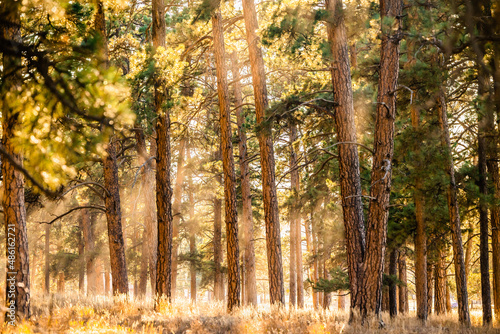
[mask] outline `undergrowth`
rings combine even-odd
[[[251,307],[243,307],[227,315],[224,304],[215,302],[208,303],[204,302],[193,304],[187,301],[180,301],[173,304],[161,303],[158,311],[154,310],[151,299],[139,300],[128,300],[124,298],[91,297],[53,295],[49,297],[33,297],[32,302],[32,316],[30,320],[19,324],[15,328],[4,325],[0,328],[3,333],[169,333],[199,333],[203,334],[216,333],[301,333],[377,333],[392,334],[415,333],[429,334],[474,333],[500,333],[500,328],[482,328],[480,314],[472,313],[473,328],[463,329],[458,322],[456,314],[450,314],[443,316],[433,316],[424,324],[411,314],[401,316],[391,319],[386,313],[382,314],[382,322],[386,325],[382,327],[380,318],[367,319],[363,325],[359,323],[348,324],[348,313],[336,311],[315,311],[311,309],[291,310],[287,308]]]

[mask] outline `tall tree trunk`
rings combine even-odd
[[[212,15],[212,20],[214,43],[214,52],[216,67],[217,84],[220,112],[220,124],[221,136],[220,138],[223,162],[224,186],[225,208],[225,217],[227,241],[228,286],[228,311],[240,306],[239,252],[236,192],[236,181],[232,143],[232,137],[230,105],[227,81],[227,74],[225,60],[225,48],[224,43],[222,18],[219,10]]]
[[[87,276],[87,295],[93,295],[97,293],[97,273],[96,266],[95,243],[94,234],[93,232],[92,223],[89,218],[87,209],[82,209],[81,215],[81,219],[83,228],[83,236],[85,248],[85,265]]]
[[[175,185],[173,192],[173,196],[174,198],[172,207],[173,219],[173,238],[172,261],[172,298],[175,298],[177,278],[178,264],[179,233],[179,224],[181,216],[182,192],[182,187],[184,179],[184,171],[185,167],[184,159],[186,142],[186,138],[182,138],[180,144],[179,149],[179,153],[177,165],[177,171]]]
[[[491,206],[492,252],[493,282],[493,294],[494,312],[497,322],[500,321],[500,207],[498,204],[500,201],[500,176],[498,164],[499,157],[498,154],[498,142],[499,138],[498,127],[496,130],[494,124],[489,123],[490,132],[496,140],[489,140],[488,150],[489,148],[488,171],[494,186],[494,197],[496,204]],[[494,90],[493,98],[497,115],[500,116],[500,47],[499,43],[494,43],[493,74]],[[499,9],[496,5],[496,16],[497,18]],[[497,23],[496,30],[499,28]]]
[[[444,92],[440,92],[438,98],[437,104],[438,110],[439,121],[442,133],[442,144],[447,151],[448,159],[445,169],[449,177],[449,182],[447,192],[447,197],[452,236],[452,240],[454,256],[455,274],[457,290],[457,294],[459,321],[466,326],[470,326],[470,316],[468,306],[467,279],[465,273],[465,268],[461,229],[460,216],[457,198],[457,188],[455,180],[455,175],[451,144],[448,125],[448,121],[445,97]]]
[[[500,318],[500,206],[497,204],[491,206],[491,231],[492,235],[491,239],[492,247],[493,291],[493,300],[495,317],[499,322]],[[498,164],[497,141],[495,140],[491,140],[494,142],[491,153],[490,158],[487,163],[488,171],[494,186],[494,199],[496,203],[500,202],[500,176]]]
[[[481,296],[483,315],[483,325],[487,325],[491,324],[492,320],[491,295],[489,264],[489,232],[488,209],[486,201],[486,196],[488,196],[488,188],[486,180],[487,174],[486,140],[484,130],[484,125],[481,125],[482,121],[479,122],[478,141],[478,162],[479,178],[478,183],[480,194],[479,212],[480,234],[480,264],[481,286]]]
[[[338,142],[346,143],[338,146],[339,164],[339,175],[341,192],[346,244],[348,269],[351,297],[351,309],[360,308],[360,296],[361,288],[357,271],[361,271],[365,250],[365,232],[360,175],[358,150],[356,144],[356,130],[354,118],[353,98],[350,67],[348,51],[348,44],[343,12],[342,0],[326,0],[326,8],[329,12],[329,18],[331,22],[327,22],[327,30],[333,61],[331,74],[335,103],[335,123]]]
[[[398,272],[397,268],[398,264],[398,255],[399,253],[397,249],[393,249],[390,254],[389,269],[389,274],[391,277],[391,284],[389,288],[389,308],[390,316],[394,318],[397,314],[397,287],[396,282],[392,280],[397,277]]]
[[[136,143],[136,147],[139,159],[139,164],[144,168],[141,179],[141,187],[144,193],[144,227],[142,239],[140,271],[139,278],[138,295],[143,296],[146,294],[148,275],[151,279],[153,295],[155,290],[154,285],[156,278],[156,232],[156,227],[154,199],[154,186],[153,163],[147,152],[145,138],[143,129],[139,127],[135,131]]]
[[[418,171],[415,176],[415,187],[413,195],[415,206],[416,230],[414,242],[415,244],[415,285],[416,293],[417,317],[422,320],[426,320],[428,313],[428,297],[427,274],[427,246],[426,223],[424,213],[425,199],[423,195],[423,181]],[[420,113],[416,106],[412,105],[411,108],[411,115],[412,127],[417,131],[419,131],[420,125]],[[420,145],[416,143],[415,149],[418,155]],[[419,164],[416,169],[420,169],[423,167]]]
[[[258,137],[260,149],[260,156],[262,176],[263,199],[265,219],[266,235],[266,243],[268,263],[268,270],[270,294],[270,300],[271,304],[284,304],[285,299],[283,273],[278,205],[275,178],[275,167],[274,152],[271,129],[267,128],[262,128],[258,133]],[[255,106],[257,122],[257,126],[261,127],[266,120],[265,113],[268,106],[268,101],[264,63],[262,55],[262,51],[259,44],[260,40],[256,33],[258,27],[257,16],[255,8],[254,0],[243,0],[243,11],[246,30],[246,37],[249,48],[249,53],[253,86],[254,90]]]
[[[108,237],[110,257],[111,270],[113,277],[113,294],[128,294],[128,282],[127,269],[125,255],[125,248],[121,218],[121,208],[119,188],[118,170],[116,153],[117,149],[117,143],[115,138],[111,137],[106,149],[106,155],[103,159],[104,171],[104,183],[106,190],[105,202],[107,223],[108,227]],[[109,63],[104,6],[102,0],[96,0],[96,12],[94,20],[95,29],[98,33],[100,38],[99,53],[103,67],[107,68]]]
[[[156,184],[156,195],[158,234],[156,293],[157,298],[165,297],[168,302],[171,302],[172,295],[171,291],[172,283],[172,257],[173,231],[172,208],[172,192],[170,176],[171,164],[170,129],[170,119],[168,110],[165,110],[165,104],[168,94],[165,90],[164,83],[158,73],[155,73],[154,80],[154,104],[157,117],[156,126],[157,163]],[[160,47],[165,47],[165,7],[164,0],[152,0],[152,7],[153,20],[152,25],[152,37],[154,50]]]
[[[428,315],[432,315],[432,309],[433,301],[434,289],[433,291],[434,286],[433,282],[434,264],[429,262],[427,264],[427,283],[426,281],[427,289],[427,293],[428,291],[427,297]]]
[[[243,211],[241,223],[243,227],[244,266],[245,270],[244,275],[245,279],[244,300],[246,304],[253,305],[257,305],[257,290],[254,243],[253,220],[252,211],[249,164],[247,160],[247,138],[244,123],[245,119],[241,105],[243,104],[237,51],[232,52],[232,69],[234,93],[237,121],[239,141],[239,161],[241,177],[241,185],[242,207]]]
[[[116,157],[116,142],[112,139],[109,143],[107,149],[107,155],[104,159],[104,177],[106,190],[107,190],[105,199],[107,223],[108,227],[108,239],[110,251],[110,257],[111,271],[113,278],[113,294],[128,294],[128,280],[125,253],[125,248],[121,220],[121,215],[118,171]]]
[[[398,291],[399,307],[399,312],[402,314],[407,314],[409,311],[408,295],[407,280],[406,256],[406,251],[399,251],[398,268],[398,279],[403,283],[399,287]]]
[[[445,262],[446,256],[441,247],[438,251],[438,255],[437,262],[435,266],[435,289],[434,310],[437,315],[445,314],[446,312],[446,266]]]
[[[365,267],[362,298],[362,312],[379,312],[382,286],[382,275],[384,264],[388,217],[392,170],[391,166],[394,147],[394,133],[396,110],[396,94],[399,70],[399,42],[402,36],[400,22],[402,14],[402,0],[380,0],[381,26],[382,34],[380,72],[377,101],[377,112],[374,137],[374,150],[371,180],[369,214],[366,232],[366,240]],[[386,18],[394,19],[389,27]]]
[[[46,295],[50,294],[50,229],[51,225],[47,224],[45,227],[45,256],[44,281],[44,291]]]
[[[494,119],[493,106],[490,95],[490,86],[491,76],[484,67],[483,61],[484,57],[485,49],[484,43],[476,43],[475,36],[472,37],[475,46],[477,59],[478,81],[478,85],[479,109],[477,110],[478,118],[478,164],[479,176],[478,185],[480,193],[479,204],[480,240],[480,262],[481,284],[481,296],[483,315],[483,325],[488,325],[492,323],[491,292],[489,266],[489,234],[488,205],[485,200],[488,195],[487,174],[487,164],[489,159],[496,157],[494,144],[496,141],[494,134]],[[473,4],[474,12],[474,16],[479,17],[488,17],[491,21],[491,11],[489,1],[478,1]],[[489,24],[485,24],[486,19],[478,22],[477,27],[480,34],[485,35],[489,34]],[[486,2],[484,8],[482,8],[482,2]],[[493,163],[499,163],[495,159]]]

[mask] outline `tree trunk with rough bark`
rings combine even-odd
[[[391,284],[389,288],[389,308],[390,316],[394,318],[397,314],[397,286],[395,281],[391,280]],[[399,253],[397,249],[393,249],[390,254],[389,269],[389,274],[392,278],[396,278],[398,273],[397,267],[398,265],[398,255]]]
[[[329,12],[331,22],[327,22],[327,30],[333,61],[331,74],[334,94],[335,108],[335,123],[338,142],[352,143],[338,145],[339,165],[339,174],[344,222],[348,269],[351,297],[351,309],[360,307],[359,293],[361,283],[358,278],[365,253],[365,232],[359,164],[359,159],[357,145],[353,144],[357,142],[354,117],[353,98],[347,36],[341,0],[326,0],[326,8]]]
[[[479,174],[478,185],[480,194],[479,203],[480,245],[480,264],[481,286],[481,297],[483,314],[482,319],[485,326],[492,323],[491,291],[489,267],[489,234],[488,205],[485,200],[488,195],[487,172],[487,168],[488,160],[496,156],[494,144],[497,139],[494,135],[494,120],[493,105],[490,96],[490,86],[491,76],[482,65],[484,57],[485,49],[484,43],[482,42],[475,46],[477,59],[478,81],[478,89],[479,107],[477,111],[478,116],[478,166]],[[489,9],[481,8],[481,0],[473,3],[474,12],[474,16],[479,17],[489,17],[491,20],[491,13]],[[485,24],[482,20],[477,23],[477,27],[480,34],[484,35],[489,33],[488,29],[489,25]],[[494,163],[499,163],[495,159]],[[477,43],[474,38],[474,43]]]
[[[108,231],[108,239],[110,251],[110,259],[111,271],[113,278],[113,294],[128,294],[128,282],[127,269],[125,255],[125,247],[121,219],[121,214],[118,172],[116,154],[116,142],[111,139],[106,150],[107,155],[104,159],[104,176],[106,191],[107,189],[105,200]]]
[[[351,291],[351,308],[359,310],[362,317],[372,312],[379,313],[381,304],[382,280],[386,242],[388,209],[391,181],[391,164],[394,143],[395,97],[399,68],[399,59],[400,21],[402,9],[402,2],[398,0],[382,0],[380,5],[381,11],[382,30],[393,30],[382,35],[381,58],[378,95],[377,100],[377,115],[375,127],[373,165],[371,177],[370,204],[367,229],[365,234],[358,154],[356,144],[356,134],[353,111],[353,102],[347,39],[341,0],[326,0],[326,7],[330,14],[330,21],[326,26],[334,63],[332,67],[332,80],[336,101],[335,118],[337,133],[337,141],[344,143],[339,146],[339,157],[340,181],[346,238],[347,253]],[[386,17],[395,18],[395,23],[389,29],[384,21]]]
[[[481,288],[481,298],[483,314],[483,325],[491,324],[492,320],[491,295],[489,264],[489,231],[488,208],[486,201],[486,196],[488,196],[487,175],[486,137],[485,137],[483,121],[479,120],[478,145],[478,164],[479,176],[478,185],[480,193],[482,196],[479,201],[480,245],[480,266]]]
[[[417,315],[418,318],[425,321],[427,318],[429,305],[428,304],[427,268],[427,239],[426,224],[424,212],[425,199],[423,195],[423,181],[418,170],[423,167],[419,164],[416,169],[417,169],[415,177],[415,186],[413,196],[415,207],[416,229],[414,241],[415,249],[415,285],[416,293]],[[419,131],[420,125],[420,114],[417,107],[411,105],[411,115],[412,127],[417,131]],[[418,154],[420,145],[417,142],[414,148]]]
[[[433,282],[434,264],[429,262],[427,264],[427,283],[426,281],[428,295],[427,293],[427,307],[428,315],[432,315],[432,306],[433,304],[434,286]]]
[[[406,256],[406,251],[399,251],[398,268],[398,278],[402,283],[398,289],[399,311],[402,314],[407,314],[409,311],[408,295],[407,280]]]
[[[104,185],[106,189],[105,202],[108,233],[108,238],[111,270],[113,277],[113,294],[128,294],[128,280],[125,253],[125,245],[124,241],[121,217],[121,204],[119,188],[117,157],[117,143],[115,138],[111,136],[106,149],[106,155],[103,159],[104,173]],[[103,68],[109,67],[106,25],[103,1],[96,0],[96,11],[94,19],[94,23],[95,29],[99,36],[99,55]]]
[[[491,219],[490,226],[491,224],[492,264],[493,273],[492,277],[493,281],[493,299],[495,319],[500,320],[500,206],[494,204],[491,208]],[[498,144],[496,140],[493,141],[490,158],[487,163],[488,171],[494,187],[494,198],[497,204],[500,200],[500,174],[498,164]]]
[[[435,289],[434,310],[437,315],[441,315],[446,313],[446,262],[445,264],[446,256],[444,251],[440,249],[438,251],[438,256],[437,261],[435,267]]]
[[[247,304],[252,305],[257,305],[257,290],[256,275],[253,225],[252,204],[250,181],[250,176],[247,148],[247,138],[244,126],[245,119],[241,105],[243,104],[237,51],[234,51],[231,56],[234,93],[235,107],[236,111],[239,141],[239,161],[241,177],[242,215],[241,224],[243,227],[243,259],[244,275],[244,297],[243,301]]]
[[[228,287],[228,311],[240,306],[239,252],[238,230],[237,213],[236,190],[236,181],[232,143],[231,115],[230,110],[230,104],[227,81],[227,73],[225,61],[225,50],[223,32],[222,17],[219,10],[212,15],[212,20],[214,43],[214,52],[216,67],[217,84],[220,112],[220,140],[222,153],[224,182],[225,212],[225,216],[227,243]]]
[[[254,90],[255,106],[257,122],[259,129],[257,136],[259,141],[262,178],[263,202],[264,208],[266,235],[266,243],[268,263],[268,270],[270,294],[270,300],[271,304],[284,304],[285,300],[282,259],[278,203],[275,178],[275,163],[271,129],[267,128],[259,128],[264,124],[266,119],[265,112],[268,106],[268,101],[264,63],[261,49],[259,44],[260,40],[256,32],[258,28],[257,16],[255,7],[254,0],[243,0],[243,12],[246,30],[246,37],[248,45],[253,86]]]
[[[500,205],[492,205],[491,210],[492,250],[493,288],[493,296],[494,312],[497,322],[500,321]],[[498,154],[498,143],[499,133],[493,124],[489,125],[490,132],[495,140],[490,140],[489,150],[488,169],[494,188],[494,198],[497,204],[500,202],[500,174],[498,164],[499,157]],[[493,72],[494,91],[493,98],[497,115],[500,115],[500,43],[494,43],[494,57],[493,62],[494,74]],[[498,30],[498,22],[496,27]],[[497,10],[498,13],[498,5]]]
[[[457,290],[457,296],[459,320],[463,325],[467,326],[471,325],[468,304],[467,279],[465,273],[465,266],[461,230],[460,215],[457,197],[457,188],[455,178],[454,164],[452,154],[452,150],[449,132],[448,120],[446,104],[444,92],[440,92],[438,96],[437,107],[439,122],[442,133],[442,144],[448,156],[445,168],[449,178],[449,182],[447,192],[447,197],[450,223],[452,234],[452,240],[454,256],[455,275]]]
[[[172,192],[170,176],[171,166],[170,123],[170,116],[164,105],[167,99],[168,93],[162,79],[157,72],[154,77],[154,106],[157,117],[156,124],[156,145],[157,153],[156,192],[158,243],[156,273],[157,271],[156,284],[156,296],[157,300],[156,305],[158,307],[159,298],[165,298],[168,302],[172,302],[172,258],[173,236],[172,201]],[[165,7],[164,0],[152,0],[152,12],[153,16],[152,25],[152,38],[154,50],[165,46]]]

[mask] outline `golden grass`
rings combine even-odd
[[[265,306],[241,308],[230,314],[226,314],[225,307],[222,303],[208,303],[202,302],[195,304],[185,301],[180,301],[170,305],[162,303],[159,312],[154,311],[152,300],[127,300],[123,298],[112,299],[103,297],[60,296],[56,295],[51,297],[36,297],[32,299],[33,316],[31,320],[23,323],[14,328],[3,325],[0,329],[3,333],[177,333],[240,333],[244,334],[271,333],[377,333],[392,334],[415,333],[429,334],[476,333],[500,333],[499,328],[481,328],[480,312],[472,315],[473,327],[465,330],[457,323],[456,315],[431,316],[425,325],[412,316],[399,316],[392,320],[386,313],[381,316],[385,326],[381,329],[379,319],[369,319],[362,325],[358,323],[348,325],[348,313],[335,311],[294,310],[270,308]]]

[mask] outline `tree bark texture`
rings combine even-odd
[[[217,84],[220,112],[220,144],[222,152],[224,182],[225,214],[227,249],[228,279],[228,303],[227,305],[229,312],[240,305],[239,252],[238,230],[237,213],[236,190],[236,180],[232,142],[232,136],[230,106],[225,59],[225,50],[223,32],[222,17],[219,11],[212,15],[212,20],[214,43],[214,52],[216,67]]]
[[[500,321],[500,205],[492,205],[491,210],[492,247],[493,287],[493,294],[494,312],[497,322]],[[488,171],[494,185],[494,196],[496,203],[500,203],[500,179],[498,163],[498,141],[499,136],[498,131],[492,123],[490,129],[496,139],[489,141],[489,145],[490,159],[488,159]],[[500,43],[494,43],[493,74],[494,91],[493,98],[497,115],[500,115]],[[498,17],[498,6],[496,6],[496,17]],[[499,30],[499,25],[497,21],[495,29]]]
[[[268,270],[270,294],[270,300],[271,304],[284,304],[285,299],[283,273],[279,218],[278,213],[278,201],[276,192],[274,151],[271,130],[267,128],[260,128],[265,122],[265,112],[268,106],[268,101],[264,63],[261,49],[259,45],[260,40],[256,33],[258,26],[254,0],[243,0],[243,11],[246,30],[246,37],[249,48],[250,63],[254,92],[256,116],[257,120],[259,147],[260,145],[260,157],[262,177],[263,199],[266,233],[266,243],[268,263]]]
[[[399,251],[398,268],[398,278],[402,283],[398,289],[399,311],[402,314],[407,314],[409,311],[408,295],[407,280],[406,251]]]
[[[389,288],[389,308],[390,316],[394,318],[397,314],[397,287],[395,282],[391,279],[391,284]],[[389,274],[392,278],[396,278],[398,273],[398,253],[399,253],[397,249],[393,249],[390,254],[389,267]]]
[[[478,77],[478,87],[479,107],[477,111],[478,117],[478,166],[479,174],[478,185],[480,194],[479,205],[480,239],[480,262],[481,284],[481,296],[483,315],[483,325],[488,325],[492,323],[491,292],[489,266],[489,234],[488,205],[485,198],[488,196],[487,169],[488,160],[496,157],[494,143],[498,140],[494,133],[494,120],[493,105],[490,96],[490,86],[491,76],[483,66],[483,62],[485,50],[484,42],[477,43],[474,36],[473,41],[476,45],[476,49]],[[481,0],[473,3],[475,17],[489,17],[491,20],[491,11],[486,3],[484,10],[481,7]],[[483,35],[489,33],[489,25],[485,24],[486,20],[480,20],[477,24],[478,32]],[[493,163],[499,163],[495,159]]]
[[[490,211],[492,242],[492,264],[493,274],[492,278],[493,280],[493,296],[494,312],[496,320],[500,319],[500,206],[497,204],[493,204]],[[487,163],[488,171],[494,187],[494,199],[498,204],[500,201],[500,176],[498,164],[498,150],[496,139],[492,145],[490,158]]]
[[[384,264],[387,230],[387,221],[388,217],[392,170],[391,166],[394,148],[394,133],[396,110],[396,94],[399,70],[399,42],[402,36],[400,21],[402,14],[402,0],[380,0],[381,27],[382,33],[380,73],[378,85],[377,110],[374,138],[374,152],[371,179],[370,199],[368,222],[366,226],[366,249],[364,265],[362,302],[362,313],[371,312],[379,313],[382,284],[382,275]],[[391,27],[385,23],[387,17],[394,20]]]
[[[427,264],[427,283],[426,281],[428,295],[427,293],[427,307],[428,315],[431,315],[432,313],[433,298],[434,292],[433,276],[434,272],[434,264],[429,262]]]
[[[257,305],[257,288],[256,275],[253,225],[252,204],[249,164],[247,160],[247,140],[246,131],[244,127],[244,123],[245,119],[241,105],[243,104],[238,59],[237,51],[234,51],[231,56],[232,62],[232,69],[234,93],[234,98],[236,107],[236,111],[239,141],[239,161],[241,177],[242,214],[241,225],[243,228],[243,259],[245,271],[243,277],[244,275],[244,303],[251,305]]]
[[[157,116],[156,125],[157,166],[156,179],[156,193],[158,240],[157,261],[156,298],[164,298],[170,303],[172,296],[171,292],[172,282],[172,258],[173,236],[172,202],[172,192],[170,176],[171,166],[170,123],[170,116],[164,105],[166,101],[167,93],[162,80],[156,72],[154,79],[154,105]],[[165,46],[165,7],[164,0],[152,0],[152,12],[153,16],[152,25],[152,37],[154,49]]]
[[[483,325],[491,324],[492,320],[491,295],[489,264],[489,231],[488,208],[486,201],[486,196],[488,196],[488,188],[486,180],[487,176],[486,140],[484,130],[484,125],[481,124],[482,120],[479,121],[478,144],[478,163],[479,177],[478,184],[481,197],[479,201],[480,245],[480,264],[481,286],[481,298],[483,314]]]
[[[440,249],[438,252],[438,256],[437,261],[435,267],[435,289],[434,310],[437,315],[441,315],[446,313],[446,255],[444,251]]]
[[[465,273],[465,266],[461,230],[460,216],[457,195],[457,188],[455,178],[454,164],[452,154],[452,150],[449,132],[448,120],[446,104],[444,92],[439,92],[437,105],[439,121],[442,133],[442,144],[448,156],[448,160],[445,168],[449,178],[447,193],[448,208],[452,234],[452,239],[455,270],[455,275],[457,290],[457,296],[459,320],[464,326],[471,326],[468,304],[467,279]]]
[[[128,282],[127,269],[125,255],[125,248],[121,218],[121,205],[119,187],[117,159],[117,143],[113,137],[111,137],[106,148],[106,155],[103,159],[104,171],[104,185],[106,189],[105,204],[108,229],[108,237],[110,257],[111,270],[113,277],[113,294],[128,294]],[[100,40],[99,51],[103,68],[107,68],[109,64],[105,16],[103,3],[101,0],[97,0],[94,21],[95,30],[99,35]]]
[[[346,244],[349,280],[351,295],[351,309],[360,308],[360,298],[359,294],[361,290],[358,273],[361,269],[366,247],[365,232],[359,164],[358,150],[356,144],[343,144],[338,146],[339,164],[339,176],[341,192]],[[353,98],[347,36],[341,0],[326,0],[326,8],[329,12],[329,18],[327,24],[327,30],[333,61],[331,74],[334,94],[334,99],[337,104],[335,108],[335,121],[337,142],[357,143],[354,117]]]
[[[415,186],[413,196],[415,207],[416,229],[414,241],[415,253],[415,285],[416,293],[417,317],[422,320],[426,320],[428,315],[428,307],[429,307],[427,299],[428,292],[427,279],[427,241],[426,222],[424,214],[425,199],[423,193],[423,181],[420,172],[423,166],[419,163],[416,167]],[[418,109],[413,104],[411,107],[411,118],[412,126],[415,131],[419,131],[420,125],[420,114]],[[420,144],[416,143],[414,148],[418,155]]]
[[[15,312],[6,311],[4,322],[15,324],[24,319],[29,319],[31,314],[30,305],[30,278],[28,244],[26,224],[26,215],[24,191],[24,176],[6,159],[2,159],[1,165],[3,180],[3,209],[6,244],[6,296],[5,305],[8,309],[12,304]],[[11,94],[16,94],[20,86],[22,79],[19,69],[21,62],[20,57],[3,55],[3,74],[2,83],[3,87],[2,96],[3,101],[2,110],[2,144],[9,155],[22,165],[22,157],[19,151],[12,142],[20,122],[22,115],[10,105]],[[0,15],[5,20],[2,24],[2,38],[20,43],[21,41],[20,1],[5,2],[0,9]]]
[[[116,150],[117,142],[111,139],[106,150],[107,155],[104,159],[104,176],[105,186],[107,190],[105,199],[106,213],[108,229],[108,239],[110,251],[110,257],[111,271],[113,278],[113,294],[128,294],[128,282],[127,269],[125,255],[125,249],[121,218],[121,213],[119,185],[118,171],[116,157]]]

